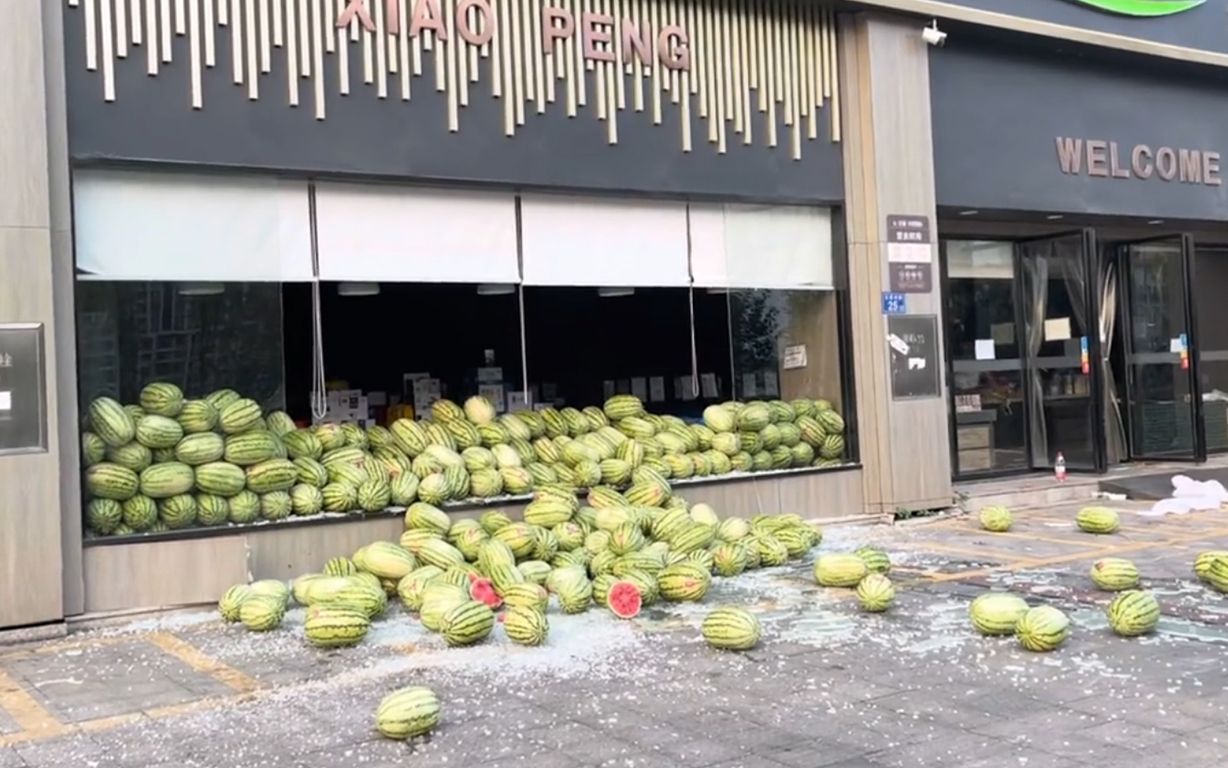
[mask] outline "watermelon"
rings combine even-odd
[[[205,396],[204,400],[219,411],[240,398],[239,394],[233,390],[224,388],[215,391]]]
[[[90,403],[88,410],[89,420],[92,431],[108,446],[117,447],[131,442],[135,436],[136,426],[134,419],[116,400],[108,397],[99,397]]]
[[[176,420],[166,417],[152,414],[142,417],[137,421],[135,429],[135,438],[137,442],[151,449],[162,448],[174,448],[183,437],[183,429]]]
[[[1121,593],[1111,602],[1106,611],[1109,624],[1115,633],[1124,637],[1134,637],[1152,632],[1156,628],[1160,614],[1160,606],[1152,593],[1139,590],[1130,590]]]
[[[1095,534],[1111,534],[1117,531],[1120,524],[1117,512],[1105,507],[1092,506],[1080,509],[1076,516],[1076,523],[1079,529],[1085,532]]]
[[[833,553],[821,556],[816,561],[814,571],[817,583],[826,587],[855,587],[866,576],[868,569],[864,560],[856,555],[852,554]]]
[[[532,646],[541,645],[546,639],[549,628],[548,620],[543,612],[533,607],[518,605],[508,608],[500,619],[508,639],[519,645]]]
[[[241,524],[251,523],[259,518],[261,509],[261,500],[259,496],[251,491],[243,490],[228,499],[229,509],[229,518],[232,523]]]
[[[239,619],[249,630],[262,632],[269,631],[278,627],[284,617],[285,607],[285,602],[274,597],[260,594],[252,594],[243,601],[239,609]]]
[[[229,519],[229,504],[224,497],[209,494],[199,493],[194,496],[197,513],[197,524],[201,526],[216,526],[226,524]]]
[[[241,584],[230,587],[219,600],[218,607],[223,620],[230,623],[239,621],[241,604],[252,595],[249,585]]]
[[[257,427],[261,421],[261,411],[259,406],[255,401],[244,398],[239,398],[225,406],[220,408],[218,427],[226,434],[239,434]]]
[[[1013,516],[1007,507],[1000,505],[988,505],[980,510],[979,519],[982,528],[991,532],[1008,532],[1013,522]]]
[[[193,468],[178,461],[160,464],[155,464],[140,472],[140,492],[154,499],[162,499],[187,493],[193,489],[196,480]],[[207,492],[214,492],[207,488],[200,488]]]
[[[969,612],[971,622],[977,631],[985,635],[1005,635],[1013,633],[1018,622],[1028,610],[1028,604],[1020,597],[1004,593],[987,593],[976,598],[970,605]]]
[[[143,410],[150,414],[173,418],[179,414],[184,404],[184,398],[182,390],[174,384],[163,382],[156,382],[146,385],[140,392],[139,401]]]
[[[85,483],[87,490],[92,497],[112,499],[122,501],[129,499],[137,493],[139,485],[138,475],[131,470],[111,462],[100,462],[89,467],[85,473]]]
[[[178,461],[191,466],[197,466],[221,460],[225,452],[225,442],[221,436],[211,432],[201,432],[186,435],[175,447],[175,456]]]
[[[133,496],[122,503],[123,524],[129,527],[135,532],[140,532],[148,530],[157,522],[158,512],[156,503],[148,497],[139,494]]]
[[[150,448],[135,441],[118,447],[108,447],[105,452],[105,460],[139,473],[153,463],[153,454]]]
[[[123,522],[123,514],[121,502],[113,499],[95,498],[88,503],[86,510],[86,523],[88,528],[100,534],[105,535],[113,533]]]
[[[692,563],[681,563],[664,567],[656,576],[661,595],[664,599],[672,601],[698,601],[704,599],[711,582],[710,573],[700,566]]]
[[[860,604],[863,610],[874,613],[886,611],[894,601],[895,595],[895,588],[891,581],[884,574],[877,572],[871,572],[861,580],[857,586],[856,593]]]
[[[1014,632],[1021,646],[1027,650],[1035,652],[1045,652],[1054,650],[1065,641],[1069,634],[1070,621],[1061,611],[1050,606],[1040,606],[1029,609],[1018,621]]]
[[[428,688],[415,686],[399,690],[385,697],[378,706],[375,717],[376,728],[380,734],[389,739],[403,740],[426,734],[439,724],[440,716],[440,703],[435,694]]]
[[[201,492],[227,497],[234,496],[244,489],[247,481],[243,468],[224,462],[210,462],[196,467],[194,477],[196,486]]]
[[[216,427],[219,416],[217,409],[206,400],[191,400],[184,402],[182,409],[176,418],[185,434],[209,433]]]
[[[640,591],[636,584],[630,581],[622,580],[614,582],[610,585],[605,597],[605,603],[612,613],[619,618],[626,619],[635,618],[639,613],[643,602]]]
[[[366,635],[370,626],[370,620],[364,611],[341,604],[335,605],[324,604],[311,609],[305,623],[305,634],[310,644],[316,647],[325,648],[347,647],[358,644]]]
[[[701,627],[701,632],[705,640],[711,647],[724,650],[749,650],[757,645],[761,636],[761,627],[757,617],[744,609],[731,606],[723,606],[715,609],[706,616]]]
[[[1139,582],[1139,572],[1137,568],[1131,561],[1121,558],[1103,558],[1095,562],[1091,567],[1090,574],[1091,579],[1098,588],[1107,591],[1120,591],[1136,588]]]
[[[81,438],[81,449],[83,466],[88,467],[102,461],[105,457],[107,446],[105,442],[97,435],[87,431],[82,433]]]
[[[482,641],[491,633],[495,623],[495,616],[491,608],[483,603],[471,600],[465,600],[446,611],[441,617],[439,622],[440,632],[449,646],[468,646]]]
[[[271,432],[260,430],[227,436],[224,441],[224,460],[232,464],[247,467],[271,459],[279,457],[284,448],[279,438]]]

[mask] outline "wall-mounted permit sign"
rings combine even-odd
[[[1211,150],[1180,148],[1165,146],[1153,147],[1147,144],[1121,145],[1115,141],[1065,137],[1060,136],[1055,139],[1059,166],[1064,174],[1124,180],[1133,179],[1220,186],[1222,182],[1220,152]]]

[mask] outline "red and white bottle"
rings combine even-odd
[[[1065,459],[1063,454],[1059,451],[1056,455],[1054,466],[1054,471],[1057,482],[1065,482],[1067,478],[1067,472]]]

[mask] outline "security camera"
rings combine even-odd
[[[922,32],[923,39],[930,45],[940,47],[944,46],[947,37],[947,33],[940,31],[936,20],[934,20],[930,26],[923,27]]]

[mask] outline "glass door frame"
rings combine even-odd
[[[1100,257],[1095,228],[1086,227],[1053,234],[1014,240],[1016,284],[1016,312],[1020,317],[1016,332],[1026,332],[1024,305],[1026,298],[1022,267],[1024,259],[1023,246],[1081,236],[1083,266],[1085,275],[1083,297],[1087,310],[1084,331],[1088,340],[1088,387],[1093,410],[1090,436],[1093,461],[1091,468],[1071,468],[1071,471],[1101,474],[1107,472],[1108,462],[1105,429],[1104,394],[1104,381],[1099,324],[1100,302],[1099,279]],[[1025,398],[1030,403],[1032,398],[1031,387],[1033,365],[1027,352],[1021,351]],[[1033,415],[1030,409],[1025,411],[1029,427],[1028,437],[1029,471],[1048,470],[1049,466],[1039,466],[1032,460],[1031,421]]]
[[[1033,471],[1030,465],[1031,446],[1030,429],[1024,429],[1024,449],[1029,458],[1029,466],[1025,468],[1012,467],[999,469],[960,471],[955,386],[955,362],[952,352],[955,342],[951,333],[952,323],[947,314],[950,291],[949,265],[947,243],[951,241],[985,240],[1009,244],[1012,248],[1012,299],[1014,306],[1014,319],[1016,335],[1022,327],[1023,320],[1018,255],[1015,249],[1016,239],[1008,238],[964,236],[949,238],[939,235],[939,278],[943,309],[942,332],[944,355],[944,367],[947,383],[949,451],[953,478],[958,481],[991,479],[995,478],[1017,476]],[[1022,403],[1024,425],[1030,425],[1030,403],[1025,390]],[[1021,350],[1019,374],[1021,386],[1025,388],[1027,375],[1026,364]]]
[[[945,309],[946,297],[950,295],[947,242],[965,240],[990,240],[1012,244],[1012,256],[1015,329],[1017,337],[1025,330],[1024,295],[1021,245],[1077,236],[1082,237],[1085,279],[1084,300],[1088,308],[1089,372],[1089,390],[1094,409],[1091,434],[1094,468],[1074,471],[1100,473],[1107,471],[1107,451],[1104,418],[1104,381],[1099,333],[1100,296],[1098,278],[1101,258],[1094,228],[1082,228],[1050,235],[1022,238],[967,235],[948,237],[939,236],[939,281]],[[1021,363],[1020,369],[1023,417],[1026,426],[1024,446],[1028,456],[1028,467],[982,470],[960,472],[954,386],[947,387],[949,448],[953,479],[957,481],[977,480],[1021,475],[1049,468],[1036,466],[1032,460],[1031,421],[1033,417],[1031,399],[1031,368],[1026,350],[1020,349]],[[951,319],[943,312],[944,367],[948,382],[954,382],[953,340],[951,336]]]
[[[1190,380],[1192,454],[1148,454],[1135,449],[1134,424],[1127,423],[1126,461],[1155,460],[1206,462],[1207,458],[1206,434],[1199,369],[1199,353],[1197,315],[1194,305],[1194,277],[1195,245],[1193,236],[1188,233],[1160,236],[1114,244],[1114,257],[1117,261],[1120,285],[1124,292],[1118,301],[1122,331],[1122,350],[1125,360],[1124,400],[1128,417],[1133,420],[1132,365],[1131,359],[1134,354],[1133,334],[1129,332],[1132,320],[1131,310],[1130,247],[1174,240],[1180,243],[1180,256],[1182,264],[1183,289],[1185,294],[1184,323],[1188,335],[1187,354],[1189,363],[1188,376]]]

